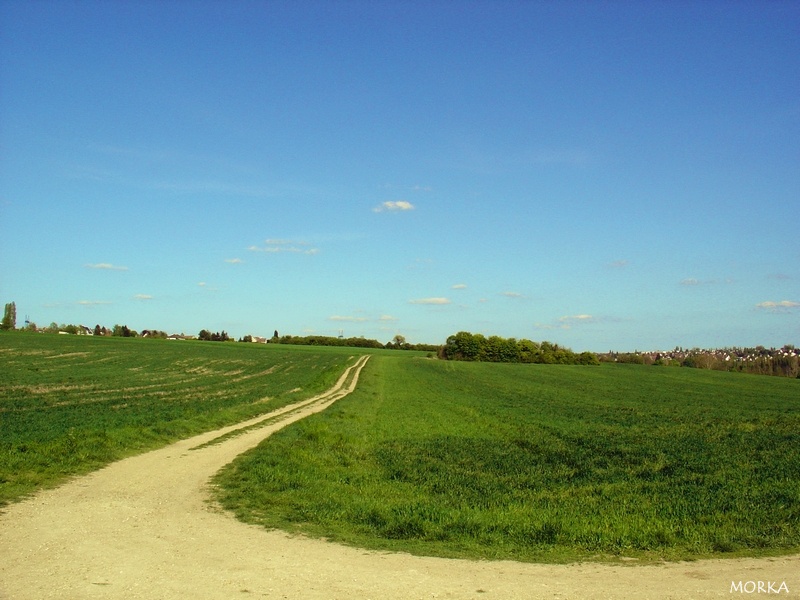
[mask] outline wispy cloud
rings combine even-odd
[[[231,264],[242,264],[244,261],[240,258],[231,258],[229,259],[225,259],[225,262]]]
[[[328,316],[328,320],[342,322],[365,322],[371,320],[367,317],[345,316],[338,315],[334,315],[329,317]]]
[[[800,302],[786,300],[781,301],[768,301],[762,302],[756,305],[757,308],[763,310],[770,312],[779,313],[793,312],[795,309],[800,308]]]
[[[272,254],[283,253],[289,253],[311,255],[317,254],[319,250],[308,243],[303,241],[296,241],[284,239],[267,239],[263,246],[252,245],[247,249],[253,252],[274,253]]]
[[[397,318],[390,315],[382,315],[378,318],[374,318],[366,316],[342,315],[334,315],[327,318],[329,319],[327,320],[341,322],[349,322],[358,323],[374,321],[383,322],[391,322],[398,321]]]
[[[709,279],[685,278],[680,281],[679,285],[686,287],[703,286],[710,285],[723,284],[721,283],[728,284],[733,283],[733,280],[728,278],[723,280],[715,278]]]
[[[125,271],[129,270],[127,266],[121,266],[115,265],[108,263],[99,263],[95,264],[86,264],[85,268],[104,270]]]
[[[429,298],[414,299],[409,301],[410,304],[429,305],[446,305],[451,303],[450,299],[443,297],[433,297]]]
[[[466,289],[468,285],[461,283],[460,284],[456,284],[450,287],[454,290],[459,290]]]
[[[147,294],[135,294],[134,299],[143,301],[152,300],[154,296]]]
[[[95,301],[85,300],[81,300],[76,303],[82,306],[89,307],[108,305],[113,304],[108,301]]]
[[[587,314],[579,314],[577,315],[566,315],[558,318],[555,322],[549,323],[535,323],[534,328],[542,330],[565,329],[570,329],[574,326],[596,323],[597,319],[591,315]]]
[[[417,258],[410,264],[406,268],[407,270],[412,271],[421,271],[429,269],[432,265],[436,264],[434,260],[430,258]]]
[[[388,201],[384,202],[378,206],[373,209],[374,212],[383,212],[387,211],[392,212],[405,211],[414,210],[414,205],[408,201],[402,200],[396,201]]]
[[[564,323],[569,325],[577,323],[589,323],[593,321],[594,317],[588,314],[578,314],[580,315],[563,316],[559,318],[559,322]]]
[[[626,259],[620,259],[610,262],[607,266],[614,269],[620,269],[629,266],[630,261]]]
[[[524,295],[520,293],[511,291],[505,291],[507,292],[502,292],[501,295],[510,298],[518,299],[519,298],[524,298]]]

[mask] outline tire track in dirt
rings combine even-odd
[[[361,357],[345,372],[334,387],[324,394],[245,422],[194,437],[142,455],[132,457],[11,506],[0,517],[0,596],[3,600],[80,599],[212,600],[257,598],[318,599],[382,599],[455,598],[459,599],[622,598],[731,598],[731,581],[784,581],[794,598],[800,590],[800,557],[751,560],[702,561],[643,566],[585,564],[552,565],[443,559],[367,551],[285,534],[242,523],[208,503],[208,480],[220,468],[282,427],[321,410],[353,390],[368,357]]]

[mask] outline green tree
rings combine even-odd
[[[579,354],[577,360],[578,364],[585,365],[599,365],[600,362],[596,354],[586,351]]]
[[[540,343],[539,350],[539,362],[546,364],[553,364],[556,362],[556,358],[555,353],[557,349],[557,345],[555,345],[548,341],[545,340]]]
[[[520,362],[527,363],[536,363],[539,359],[539,346],[537,343],[527,339],[523,339],[518,342],[518,353]]]
[[[123,325],[115,324],[112,331],[112,336],[123,337],[136,337],[137,333],[134,331],[129,329],[127,325]]]
[[[446,344],[439,350],[438,357],[450,360],[474,360],[492,362],[510,362],[560,364],[599,364],[599,360],[596,354],[588,352],[578,355],[568,348],[546,341],[539,343],[524,339],[519,340],[493,335],[487,338],[480,334],[474,334],[462,331],[447,338]]]
[[[15,302],[5,304],[5,310],[3,319],[0,325],[0,329],[5,330],[12,330],[16,329],[16,307]]]
[[[520,362],[520,357],[519,350],[516,338],[501,338],[500,348],[499,346],[500,354],[500,360],[503,362]]]
[[[447,339],[445,347],[445,354],[448,359],[453,360],[463,360],[470,361],[477,360],[480,354],[482,343],[485,339],[482,335],[478,334],[477,336],[469,332],[461,331]]]
[[[489,362],[499,362],[500,358],[500,347],[503,339],[498,336],[493,335],[485,338],[479,340],[480,349],[477,360]]]

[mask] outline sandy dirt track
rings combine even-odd
[[[800,556],[755,560],[701,561],[648,566],[583,564],[556,566],[507,562],[465,561],[373,552],[297,537],[241,523],[208,503],[208,480],[217,470],[279,429],[329,405],[353,390],[367,357],[363,357],[344,374],[335,387],[317,398],[248,422],[191,438],[152,452],[126,459],[8,508],[0,517],[0,600],[44,599],[239,599],[256,598],[325,599],[585,599],[648,598],[657,599],[725,598],[763,595],[731,592],[732,582],[772,582],[773,589],[784,586],[778,597],[800,598]],[[227,432],[279,414],[282,420],[202,448],[196,447]]]

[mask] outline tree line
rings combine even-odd
[[[233,341],[228,334],[224,330],[221,332],[210,332],[209,330],[203,329],[198,333],[198,339],[202,341],[218,341],[220,342]]]
[[[25,332],[58,334],[63,333],[75,335],[87,335],[113,337],[139,337],[140,335],[144,337],[167,337],[166,332],[155,330],[144,330],[141,334],[125,325],[115,324],[112,329],[97,324],[93,329],[87,326],[52,322],[49,326],[39,327],[36,323],[30,322],[26,322],[25,328],[15,330]],[[0,329],[14,330],[16,329],[12,327],[6,328],[1,326]]]
[[[575,353],[570,349],[548,341],[537,342],[526,339],[504,338],[495,335],[489,336],[462,331],[448,337],[444,345],[420,344],[408,344],[403,335],[396,335],[392,341],[383,344],[377,340],[360,337],[339,337],[316,335],[306,336],[278,335],[277,329],[269,342],[282,344],[428,351],[443,359],[469,361],[596,365],[600,362],[630,363],[661,366],[678,366],[800,378],[800,349],[788,344],[779,349],[757,346],[753,348],[730,348],[709,350],[676,348],[665,352],[610,352],[598,355],[590,352]],[[18,330],[16,304],[11,302],[5,304],[4,314],[0,325],[0,331],[21,331],[48,333],[86,334],[98,336],[137,337],[192,339],[192,336],[171,336],[160,330],[144,330],[140,333],[125,325],[117,324],[110,328],[96,324],[93,330],[82,325],[52,323],[41,328],[26,319],[24,328]],[[236,341],[225,332],[214,332],[204,329],[196,337],[203,341]],[[253,337],[248,335],[238,341],[253,342]]]
[[[488,336],[462,331],[448,337],[444,346],[440,348],[439,357],[448,360],[548,364],[593,365],[599,365],[599,360],[596,354],[589,352],[576,353],[568,348],[547,341],[537,342],[526,339],[506,338],[494,335]]]
[[[341,346],[367,348],[384,348],[383,344],[376,340],[359,337],[342,338],[330,336],[313,335],[309,336],[299,336],[285,335],[270,340],[270,343],[286,344],[293,345],[326,346]]]
[[[800,350],[793,345],[787,344],[780,348],[767,348],[763,346],[749,347],[738,347],[715,349],[702,349],[698,348],[686,349],[678,347],[670,351],[638,352],[610,352],[600,355],[600,361],[607,362],[661,366],[684,367],[787,377],[800,379]]]

